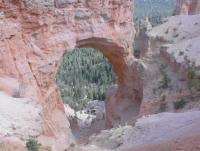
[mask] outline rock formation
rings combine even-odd
[[[55,83],[55,76],[58,66],[62,59],[62,57],[68,48],[81,47],[91,47],[99,49],[108,59],[112,64],[117,77],[117,87],[110,91],[106,100],[106,114],[107,124],[110,128],[116,123],[123,120],[128,120],[132,116],[136,116],[139,112],[139,108],[142,98],[142,79],[139,70],[143,69],[134,59],[132,52],[132,43],[134,35],[132,18],[133,6],[133,0],[119,0],[115,1],[111,0],[87,0],[81,1],[75,0],[71,1],[67,0],[23,0],[19,1],[15,0],[0,0],[0,66],[0,77],[12,78],[19,82],[19,96],[29,98],[40,103],[42,107],[43,125],[43,134],[46,136],[53,136],[57,138],[62,138],[69,143],[65,137],[70,133],[68,120],[66,118],[64,112],[64,107],[58,90]],[[8,82],[7,84],[7,90],[16,90]],[[9,91],[10,95],[13,95],[13,91]]]
[[[200,68],[199,34],[200,36],[200,14],[196,15],[189,15],[173,16],[165,19],[165,23],[152,28],[147,34],[151,41],[150,49],[151,53],[147,53],[140,61],[144,64],[144,87],[142,104],[140,110],[140,115],[146,115],[139,119],[136,121],[134,126],[127,125],[107,130],[102,131],[96,135],[91,136],[88,142],[83,145],[72,146],[69,150],[74,151],[82,150],[83,151],[99,151],[103,150],[108,151],[112,150],[125,151],[144,151],[167,150],[183,150],[187,151],[200,149],[199,137],[200,139],[199,127],[200,111],[199,113],[200,105],[200,97],[199,90],[194,93],[188,90],[188,81],[179,78],[184,75],[183,72],[188,74],[188,70],[187,66],[191,66],[195,61],[195,68],[198,72]],[[112,98],[111,94],[115,93],[115,87],[108,92],[107,98]],[[176,112],[174,113],[159,113],[161,112]],[[176,107],[177,103],[183,106]],[[146,114],[156,114],[154,115],[148,115]],[[189,110],[191,112],[184,112]],[[195,81],[199,83],[200,81]]]
[[[141,20],[135,36],[134,45],[134,53],[135,57],[140,58],[145,56],[147,52],[151,51],[150,50],[150,40],[147,34],[147,32],[151,30],[152,28],[152,26],[147,16],[146,18],[145,18]]]
[[[51,146],[52,151],[62,151],[66,148],[70,151],[125,150],[138,150],[143,151],[148,150],[199,150],[200,112],[200,94],[191,94],[188,90],[188,83],[179,78],[185,70],[185,62],[190,63],[195,62],[196,68],[200,74],[199,45],[200,15],[186,15],[167,18],[165,23],[151,29],[147,19],[142,33],[145,34],[145,47],[140,43],[140,49],[145,50],[141,60],[134,58],[132,54],[132,42],[135,35],[132,18],[133,0],[27,0],[0,0],[0,90],[6,93],[0,92],[0,151],[10,150],[25,151],[25,143],[19,139],[26,141],[30,137],[36,137],[45,148]],[[102,131],[95,135],[79,140],[77,145],[72,142],[69,120],[65,117],[75,116],[74,111],[63,105],[55,80],[56,71],[62,60],[62,57],[69,47],[91,47],[99,49],[113,66],[116,74],[116,84],[107,92],[105,104],[105,118],[107,127],[112,129]],[[199,7],[198,1],[184,1],[178,0],[176,14],[189,14],[198,13]],[[74,128],[78,130],[82,126],[90,129],[94,118],[88,118],[86,123],[74,121]],[[162,113],[143,117],[136,120],[139,116],[162,112],[182,112],[186,110],[191,112],[181,113]],[[175,111],[174,104],[180,101],[185,101],[181,109]],[[104,120],[104,114],[95,109],[97,120]],[[89,105],[89,113],[94,113],[93,109],[93,105]],[[128,120],[128,124],[134,123],[136,126],[126,125]],[[153,42],[149,46],[149,39]],[[142,42],[143,34],[141,36],[140,42]],[[149,48],[151,53],[146,53]],[[50,149],[41,148],[45,151]]]
[[[83,137],[85,141],[90,135],[98,133],[102,130],[106,129],[105,126],[105,103],[102,101],[96,100],[92,100],[94,101],[89,101],[86,105],[85,109],[75,112],[69,105],[65,104],[65,110],[66,115],[68,118],[70,123],[70,127],[74,136],[76,137],[76,139],[80,141]]]
[[[179,14],[185,15],[189,15],[196,14],[200,13],[200,1],[198,0],[177,0],[176,8],[174,14],[177,15],[181,15]]]
[[[151,31],[149,32],[149,36],[155,41],[159,41],[158,38],[165,42],[159,46],[160,50],[163,55],[173,67],[176,72],[180,74],[182,80],[186,80],[188,68],[195,64],[197,71],[200,69],[199,52],[199,42],[198,42],[200,38],[199,35],[200,31],[199,33],[200,15],[199,14],[195,15],[175,16],[168,18],[168,21],[160,26],[156,27]]]
[[[198,104],[192,104],[191,100],[192,100],[191,96],[191,91],[198,91],[198,79],[195,79],[197,82],[195,82],[197,86],[189,84],[190,78],[188,78],[188,74],[192,67],[195,71],[196,77],[198,77],[200,69],[199,52],[199,31],[200,17],[199,13],[194,15],[179,15],[166,18],[164,23],[160,25],[153,28],[153,29],[147,33],[151,40],[151,50],[154,57],[146,59],[145,64],[147,70],[145,83],[144,85],[143,102],[141,108],[141,114],[154,113],[162,111],[163,112],[173,112],[175,111],[173,107],[172,100],[188,100],[186,109],[193,108],[198,108]],[[164,91],[162,90],[163,84],[164,80],[168,86],[166,88],[164,85]],[[155,96],[160,93],[162,97],[157,97]],[[161,81],[162,85],[158,82]],[[151,92],[153,89],[153,93]]]
[[[162,113],[143,117],[137,121],[134,127],[130,126],[119,127],[114,129],[102,131],[100,134],[90,137],[88,144],[84,146],[72,147],[68,151],[103,151],[101,150],[108,151],[141,151],[170,150],[174,151],[175,150],[183,150],[187,151],[194,150],[199,150],[199,141],[200,135],[198,132],[200,129],[199,125],[200,113],[199,111],[192,111],[194,112],[176,113]]]

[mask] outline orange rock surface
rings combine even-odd
[[[57,136],[55,137],[67,136],[70,132],[69,127],[69,123],[65,116],[63,104],[59,92],[55,83],[55,76],[58,66],[62,59],[62,57],[68,48],[81,47],[91,47],[98,48],[108,59],[112,64],[117,77],[117,87],[109,93],[106,102],[106,112],[107,126],[112,127],[117,121],[124,120],[128,120],[130,115],[138,115],[142,96],[142,78],[139,71],[143,69],[134,59],[132,52],[132,43],[134,35],[134,30],[132,17],[133,7],[133,0],[86,0],[82,1],[74,0],[51,0],[47,1],[43,0],[0,0],[0,73],[0,77],[11,77],[21,82],[19,87],[20,97],[27,97],[39,102],[43,108],[43,134],[46,136]],[[8,82],[7,88],[13,89]]]

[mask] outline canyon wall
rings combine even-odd
[[[1,81],[11,78],[18,82],[19,86],[14,87],[9,83],[2,88],[0,87],[1,91],[9,90],[10,95],[15,96],[13,92],[17,93],[17,97],[23,97],[30,98],[34,101],[38,101],[41,104],[43,113],[43,134],[46,136],[53,136],[58,138],[65,137],[70,134],[69,123],[65,116],[63,105],[59,92],[55,83],[55,75],[59,64],[62,60],[63,55],[67,49],[76,47],[91,47],[98,48],[108,59],[113,65],[117,81],[117,86],[108,93],[106,101],[106,112],[107,124],[110,128],[119,121],[125,120],[129,119],[128,115],[137,115],[139,112],[139,108],[142,98],[142,78],[139,71],[143,69],[134,59],[132,52],[132,45],[134,34],[134,30],[132,17],[133,7],[133,0],[81,0],[83,1],[75,0],[71,1],[67,0],[23,0],[19,1],[15,0],[0,0],[0,66],[0,73]]]
[[[200,12],[200,1],[198,0],[177,0],[177,2],[174,14],[177,15],[181,14],[184,15],[188,15],[199,14]]]

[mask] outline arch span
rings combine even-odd
[[[63,2],[63,8],[57,8],[52,1],[38,0],[23,0],[18,3],[12,3],[12,1],[0,1],[1,10],[6,13],[1,16],[2,20],[1,29],[1,39],[0,43],[2,50],[0,54],[0,75],[13,77],[23,82],[22,92],[21,97],[31,98],[41,104],[43,113],[43,133],[40,135],[51,136],[56,136],[58,142],[63,140],[69,144],[71,138],[69,137],[70,133],[69,123],[64,112],[64,107],[55,83],[55,77],[57,68],[65,49],[74,48],[77,40],[77,46],[88,46],[100,49],[113,65],[117,76],[117,87],[109,91],[106,99],[107,113],[107,122],[109,126],[114,125],[115,121],[119,121],[126,118],[127,113],[132,112],[136,115],[138,111],[142,96],[142,79],[140,76],[140,67],[133,57],[131,50],[135,32],[133,25],[133,0],[94,0],[74,1],[72,4],[67,1]]]
[[[126,122],[132,119],[132,117],[136,117],[139,113],[140,105],[142,100],[143,92],[143,88],[142,71],[142,67],[138,63],[134,61],[133,53],[132,53],[131,49],[127,48],[121,46],[117,43],[110,39],[94,37],[89,38],[77,41],[77,46],[75,47],[81,48],[86,47],[90,47],[98,49],[109,61],[112,65],[116,75],[116,79],[117,85],[108,91],[106,97],[106,124],[108,128],[115,126],[115,124]]]

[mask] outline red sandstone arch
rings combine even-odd
[[[135,116],[136,117],[139,113],[140,105],[142,100],[143,92],[143,88],[142,71],[142,67],[136,62],[134,60],[133,54],[130,48],[125,48],[121,46],[117,43],[110,39],[94,37],[81,40],[77,41],[77,47],[81,48],[82,47],[91,47],[100,50],[113,66],[114,71],[116,74],[116,78],[117,86],[108,91],[106,98],[106,121],[107,127],[112,127],[116,124],[120,122],[121,123],[126,122],[130,120]]]
[[[128,115],[133,116],[139,114],[139,108],[142,98],[142,86],[141,67],[134,58],[131,51],[134,34],[133,19],[133,0],[88,0],[71,3],[64,1],[63,8],[58,8],[50,1],[21,0],[19,3],[11,3],[14,1],[0,1],[1,11],[2,11],[0,29],[1,38],[0,43],[1,48],[0,55],[0,75],[13,77],[23,83],[22,97],[32,98],[33,101],[37,101],[41,104],[43,113],[43,134],[46,136],[55,136],[60,139],[68,142],[70,130],[68,121],[65,116],[63,104],[61,100],[60,95],[55,83],[55,77],[57,69],[65,50],[69,48],[74,48],[77,42],[77,47],[85,47],[87,46],[97,48],[106,56],[113,65],[117,78],[117,82],[118,86],[112,89],[108,92],[106,100],[107,122],[108,128],[120,121],[124,121],[129,119]]]

